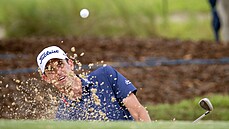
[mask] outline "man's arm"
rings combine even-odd
[[[136,97],[132,92],[129,96],[124,99],[123,98],[123,102],[125,106],[129,111],[132,116],[133,116],[136,121],[151,121],[150,117],[149,116],[148,111],[146,111],[146,109],[141,105]]]

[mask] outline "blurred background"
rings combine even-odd
[[[133,82],[138,89],[137,96],[142,104],[146,106],[152,119],[155,120],[193,120],[205,112],[198,105],[198,101],[204,97],[208,97],[212,102],[215,109],[209,116],[203,119],[214,120],[229,120],[229,55],[228,36],[229,27],[228,23],[229,19],[227,8],[229,3],[225,0],[218,1],[210,0],[117,0],[110,1],[106,0],[4,0],[0,0],[0,87],[0,118],[5,119],[53,119],[56,108],[58,104],[58,91],[54,88],[42,82],[37,70],[36,59],[37,54],[44,48],[51,45],[56,45],[61,47],[70,55],[76,54],[83,55],[77,58],[85,67],[81,70],[75,71],[79,73],[86,73],[94,70],[87,67],[88,63],[101,64],[108,64],[114,67],[121,73]],[[90,13],[89,18],[80,18],[80,10],[84,8],[88,9]],[[71,52],[72,47],[76,47],[76,53]]]
[[[1,28],[1,37],[17,37],[40,36],[88,36],[121,37],[125,36],[142,37],[159,37],[174,38],[196,40],[213,40],[214,36],[211,30],[211,7],[207,0],[181,1],[183,0],[154,0],[156,1],[147,0],[143,2],[139,0],[123,0],[107,1],[103,0],[99,2],[92,0],[81,1],[77,0],[67,0],[69,1],[60,0],[56,1],[52,0],[47,1],[45,0],[1,0],[0,20]],[[79,13],[82,8],[87,8],[90,12],[88,19],[82,19],[79,15]]]

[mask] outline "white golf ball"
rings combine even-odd
[[[83,18],[87,18],[89,15],[89,13],[88,9],[82,9],[80,12],[80,16]]]

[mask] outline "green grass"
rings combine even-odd
[[[193,19],[189,21],[190,22],[179,24],[181,23],[174,23],[170,22],[166,25],[165,25],[162,23],[161,23],[156,26],[157,34],[163,37],[172,38],[177,38],[181,39],[186,40],[190,39],[195,41],[202,40],[214,40],[213,31],[212,33],[210,22],[208,21],[199,21],[198,23],[197,19]],[[197,23],[199,24],[196,24]],[[197,29],[198,28],[200,29]]]
[[[196,97],[198,98],[187,100],[181,101],[180,103],[172,104],[173,105],[168,104],[150,105],[146,106],[148,110],[151,117],[152,118],[155,120],[174,120],[172,119],[181,120],[189,120],[193,121],[205,112],[205,110],[201,108],[198,104],[198,103],[201,98],[200,97]],[[211,101],[214,108],[214,110],[209,114],[205,117],[204,116],[203,120],[229,120],[229,96],[227,95],[210,95],[206,97]]]
[[[172,13],[182,12],[195,13],[203,12],[208,13],[210,10],[208,3],[207,2],[209,1],[203,0],[191,0],[193,1],[187,0],[167,0],[168,2],[169,7],[169,11]]]
[[[106,0],[67,0],[12,0],[0,0],[0,25],[6,29],[6,36],[11,37],[38,36],[93,36],[120,37],[127,36],[147,38],[157,36],[161,37],[199,40],[204,39],[213,39],[213,37],[210,26],[210,19],[208,18],[202,21],[195,18],[200,13],[204,15],[210,15],[210,11],[209,6],[206,0],[195,0],[191,1],[187,0],[143,0],[116,0],[112,1]],[[188,16],[189,18],[181,23],[172,23],[170,17],[177,14]],[[80,18],[79,13],[82,8],[88,8],[90,12],[89,18],[85,19]],[[163,20],[156,22],[158,18]]]
[[[229,123],[228,122],[220,121],[210,121],[200,122],[196,124],[190,123],[192,122],[182,121],[174,121],[176,122],[162,121],[149,123],[139,122],[85,122],[81,122],[77,121],[73,122],[61,121],[63,122],[55,121],[45,121],[38,120],[34,121],[30,120],[23,121],[25,120],[0,120],[0,128],[3,129],[93,129],[122,129],[185,129],[228,129],[229,125]]]

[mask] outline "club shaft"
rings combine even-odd
[[[194,121],[192,122],[194,123],[198,122],[200,120],[208,114],[211,112],[208,111],[202,115]]]

